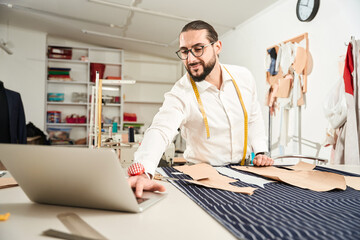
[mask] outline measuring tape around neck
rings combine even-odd
[[[245,163],[246,154],[247,150],[248,128],[248,115],[238,86],[229,71],[224,67],[224,68],[228,73],[232,79],[232,82],[235,88],[244,113],[244,141],[243,156],[240,165],[244,165]],[[210,138],[210,134],[208,122],[202,102],[200,96],[199,92],[195,83],[193,79],[189,76],[191,84],[197,100],[200,110],[202,114],[206,130],[207,136],[207,138]]]

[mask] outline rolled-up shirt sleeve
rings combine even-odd
[[[134,161],[143,164],[147,173],[154,175],[157,166],[160,160],[162,155],[168,146],[170,145],[174,138],[178,133],[178,129],[185,120],[185,107],[184,98],[182,98],[182,92],[177,90],[175,85],[172,90],[165,94],[165,99],[163,104],[159,111],[155,116],[151,125],[146,131],[143,140],[134,155]]]

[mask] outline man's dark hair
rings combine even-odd
[[[209,24],[201,20],[195,20],[185,25],[182,30],[181,33],[186,32],[192,30],[203,30],[203,29],[207,30],[207,38],[210,42],[214,42],[218,41],[218,35],[214,28]]]

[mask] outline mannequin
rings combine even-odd
[[[8,103],[5,90],[4,85],[2,81],[0,81],[0,143],[10,143],[11,138],[10,137],[9,115]]]
[[[0,143],[11,143],[26,144],[26,129],[25,116],[22,102],[20,94],[14,91],[5,88],[4,83],[0,80]]]
[[[25,116],[22,102],[20,94],[16,92],[9,90],[4,87],[4,83],[0,80],[0,143],[13,143],[26,144],[26,131]],[[0,170],[6,170],[5,166],[0,162]]]

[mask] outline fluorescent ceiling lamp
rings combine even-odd
[[[169,14],[164,13],[150,10],[142,8],[131,6],[121,4],[107,1],[103,0],[89,0],[87,1],[92,2],[100,4],[109,6],[114,7],[120,8],[136,12],[138,12],[153,15],[179,20],[189,22],[196,20],[198,19],[194,19],[175,15]],[[220,24],[216,23],[212,23],[215,25],[224,27],[232,29],[234,29],[234,27]]]
[[[67,15],[59,14],[60,13],[46,11],[23,6],[6,3],[0,3],[0,7],[2,5],[12,9],[14,9],[22,11],[30,12],[39,14],[46,15],[53,17],[57,17],[65,19],[75,20],[76,21],[85,22],[98,25],[114,28],[114,27],[119,28],[124,28],[124,26],[120,26],[120,25],[104,23],[92,20],[83,19]]]
[[[135,84],[136,82],[136,80],[114,80],[102,79],[102,85],[122,85],[127,84],[125,85]]]
[[[119,36],[117,35],[113,35],[99,32],[91,31],[83,29],[82,32],[86,34],[96,35],[99,36],[111,38],[115,38],[124,40],[136,42],[148,44],[160,46],[164,47],[168,47],[169,45],[170,44],[156,42],[132,38]]]
[[[120,8],[133,11],[136,12],[146,13],[147,14],[159,16],[185,21],[192,21],[196,19],[194,19],[178,16],[150,10],[137,7],[130,6],[112,2],[101,0],[89,0],[89,2],[92,2],[104,5]]]
[[[7,54],[12,55],[13,53],[6,45],[6,44],[1,38],[0,43],[0,48],[4,50]]]
[[[119,91],[119,88],[117,87],[102,87],[102,90],[115,91]]]
[[[119,91],[119,87],[114,87],[115,86],[125,85],[123,84],[128,85],[135,84],[136,82],[136,80],[115,80],[101,79],[102,81],[102,90],[115,91]],[[106,85],[111,85],[112,87],[106,87]]]

